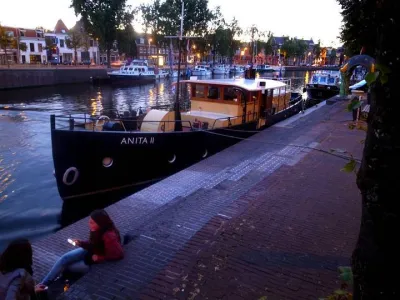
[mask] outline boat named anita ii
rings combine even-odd
[[[116,190],[127,189],[135,191],[175,173],[232,145],[255,134],[273,124],[300,112],[303,106],[302,94],[291,92],[290,80],[240,79],[200,80],[196,78],[180,81],[189,88],[191,99],[191,109],[187,111],[152,109],[138,114],[127,112],[113,119],[105,115],[74,118],[74,115],[51,116],[52,151],[59,194],[64,201],[74,201],[93,195],[112,193]],[[174,116],[180,116],[181,120],[177,121]]]
[[[155,82],[156,76],[154,68],[148,66],[147,60],[133,60],[132,62],[125,64],[118,70],[113,71],[108,73],[111,83],[118,84],[129,84],[150,83]]]

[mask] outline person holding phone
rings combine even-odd
[[[32,258],[33,254],[32,247],[29,241],[25,239],[19,239],[11,242],[0,257],[0,300],[31,299],[36,299],[36,293],[46,292],[47,286],[40,284],[35,286],[34,281],[32,277],[33,273],[32,266]]]
[[[46,285],[46,286],[57,279],[63,272],[67,270],[74,273],[85,273],[90,269],[90,265],[108,261],[119,260],[123,258],[124,256],[120,235],[118,230],[105,210],[96,210],[89,216],[89,228],[90,232],[88,241],[83,241],[76,239],[68,240],[72,245],[79,247],[66,253],[57,261],[51,270],[42,281],[41,284]]]

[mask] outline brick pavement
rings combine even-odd
[[[186,268],[188,275],[192,269],[193,251],[203,253],[199,248],[204,245],[203,237],[211,244],[217,243],[221,231],[237,220],[238,216],[263,201],[257,198],[266,192],[259,188],[265,186],[262,181],[267,180],[272,189],[273,181],[282,186],[282,177],[275,177],[282,172],[288,172],[288,177],[297,165],[304,162],[304,158],[311,150],[303,146],[316,147],[321,141],[326,148],[345,148],[353,153],[359,150],[359,146],[343,142],[343,136],[355,138],[360,136],[360,132],[349,131],[343,122],[343,118],[349,120],[350,115],[344,115],[343,103],[332,106],[326,106],[291,123],[285,122],[221,152],[107,208],[122,233],[133,232],[141,235],[125,247],[126,257],[123,261],[94,266],[91,271],[72,286],[60,299],[138,299],[140,294],[159,298],[174,298],[173,290],[181,278],[176,276],[182,270]],[[69,249],[69,245],[64,241],[69,237],[83,238],[87,233],[87,218],[34,243],[35,254],[34,259],[36,279],[40,279],[49,269],[58,257]],[[334,157],[336,172],[343,164],[343,160]],[[273,257],[277,260],[283,253],[273,248]],[[280,224],[278,217],[271,217],[276,227]],[[281,190],[288,190],[292,183],[288,182]],[[289,214],[283,219],[288,222],[294,218]],[[248,259],[263,259],[258,256],[250,255]],[[304,180],[306,177],[302,169],[299,176]],[[314,157],[317,152],[313,150],[309,156]],[[309,206],[314,207],[311,197]],[[339,172],[340,178],[347,175]],[[212,228],[210,237],[207,228]],[[286,194],[287,199],[294,195]],[[304,228],[311,232],[312,228]]]
[[[342,159],[319,152],[313,151],[298,163],[293,166],[283,166],[260,182],[231,205],[236,209],[236,215],[229,214],[229,219],[217,216],[210,220],[184,247],[142,292],[140,299],[259,299],[266,295],[268,299],[316,299],[328,295],[340,286],[338,279],[337,266],[350,264],[349,259],[357,237],[360,215],[360,195],[355,183],[355,175],[339,171],[344,163]],[[333,130],[326,132],[318,148],[325,149],[345,149],[357,157],[361,156],[363,133],[349,130],[343,120],[348,117],[340,111],[328,121],[337,123]]]

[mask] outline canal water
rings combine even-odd
[[[90,210],[110,204],[121,199],[124,195],[117,196],[116,199],[97,199],[96,203],[91,203],[85,206],[78,204],[71,208],[66,208],[59,196],[53,174],[53,164],[51,148],[50,127],[50,114],[55,114],[87,112],[98,112],[102,110],[115,109],[119,111],[124,111],[134,108],[170,104],[174,97],[170,80],[164,79],[148,85],[120,88],[114,88],[108,85],[100,86],[94,86],[87,84],[78,84],[4,91],[0,91],[0,252],[10,240],[21,237],[32,239],[42,236],[58,229],[63,226],[88,214]],[[305,83],[310,75],[309,72],[286,72],[285,77],[292,78],[292,88],[297,91],[302,91]]]

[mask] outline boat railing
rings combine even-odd
[[[140,118],[142,116],[138,116],[136,119],[114,118],[110,118],[106,116],[101,116],[96,118],[92,116],[91,118],[85,117],[61,115],[51,115],[51,128],[61,130],[73,130],[80,125],[84,126],[89,123],[94,122],[95,124],[90,131],[96,131],[97,126],[97,122],[104,120],[105,122],[120,123],[124,132],[133,132],[137,131],[142,127],[143,123],[157,123],[161,124],[160,128],[163,133],[168,127],[166,126],[170,124],[181,123],[183,128],[187,128],[186,129],[191,131],[195,129],[191,121],[185,120],[144,120]],[[69,125],[56,127],[56,119],[63,120],[67,121]],[[89,131],[88,129],[85,130]]]
[[[257,112],[251,112],[253,113],[237,116],[223,117],[215,119],[211,128],[211,129],[215,129],[215,126],[218,121],[228,121],[228,126],[232,126],[232,121],[239,119],[242,119],[242,121],[246,122],[246,119],[244,118],[249,118],[247,117],[252,116],[252,119],[255,120],[257,119]],[[237,125],[239,124],[235,124],[233,125]]]

